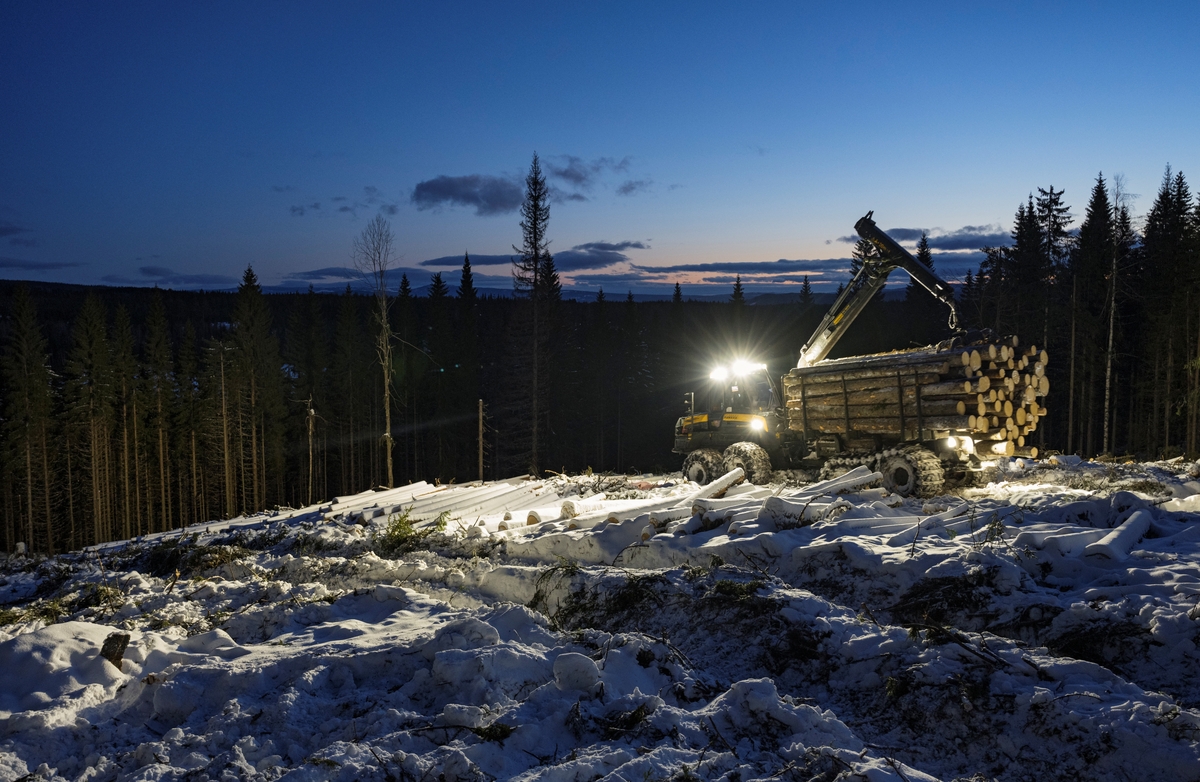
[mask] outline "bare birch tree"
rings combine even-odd
[[[383,405],[385,421],[385,430],[382,437],[386,456],[387,486],[393,488],[393,443],[391,419],[391,398],[393,387],[394,368],[392,354],[394,334],[390,322],[391,301],[387,289],[387,272],[395,257],[393,247],[394,236],[388,221],[377,214],[352,243],[352,260],[354,267],[364,278],[371,288],[376,300],[375,317],[379,327],[376,343],[377,356],[383,373]]]

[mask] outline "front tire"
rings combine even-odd
[[[729,446],[725,451],[722,466],[725,473],[739,467],[743,469],[746,481],[751,484],[763,485],[770,482],[773,473],[770,457],[762,447],[753,442],[740,442]]]
[[[683,463],[682,470],[684,478],[700,485],[706,485],[721,476],[722,456],[718,451],[711,449],[699,449],[688,454]]]

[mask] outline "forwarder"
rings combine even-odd
[[[877,227],[870,212],[856,223],[854,230],[876,248],[832,306],[800,354],[797,366],[776,383],[764,364],[739,360],[712,370],[707,388],[684,397],[689,410],[676,422],[674,452],[684,454],[683,475],[703,485],[736,466],[743,468],[750,483],[766,483],[775,467],[817,470],[826,478],[864,464],[880,471],[886,487],[902,495],[934,496],[941,491],[948,473],[959,480],[987,465],[989,459],[1022,453],[1036,457],[1036,448],[1025,448],[1025,440],[1046,410],[1038,402],[1049,390],[1043,371],[1048,357],[1034,347],[1020,353],[1015,336],[996,340],[989,331],[968,333],[958,327],[953,289]],[[920,349],[833,360],[825,358],[896,267],[901,268],[949,308],[948,340]]]

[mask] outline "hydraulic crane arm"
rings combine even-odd
[[[825,358],[872,298],[884,285],[890,272],[897,268],[903,268],[909,275],[950,308],[949,326],[953,330],[958,331],[957,316],[952,288],[916,259],[876,225],[872,218],[874,212],[869,212],[854,225],[858,235],[872,244],[879,251],[876,257],[867,257],[856,275],[837,299],[801,352],[797,367],[808,367]]]

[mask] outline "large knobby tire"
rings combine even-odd
[[[905,451],[916,466],[917,472],[916,495],[922,498],[930,498],[938,496],[943,492],[945,485],[945,471],[938,456],[926,448],[918,447],[912,447]]]
[[[772,465],[769,455],[761,446],[751,442],[739,442],[730,446],[725,450],[722,466],[724,473],[740,467],[745,472],[745,480],[749,483],[757,485],[764,485],[770,482],[772,475]]]
[[[895,494],[904,497],[912,496],[916,492],[917,484],[917,474],[916,465],[903,455],[895,455],[882,457],[877,468],[882,476],[881,482],[884,488]]]
[[[706,485],[722,475],[721,469],[722,465],[722,455],[714,449],[699,449],[688,454],[683,463],[682,467],[683,477],[700,485]]]
[[[882,476],[881,484],[895,494],[906,497],[912,496],[924,498],[934,497],[941,493],[944,486],[944,472],[938,457],[927,449],[915,445],[905,449],[898,454],[880,457],[876,467]]]

